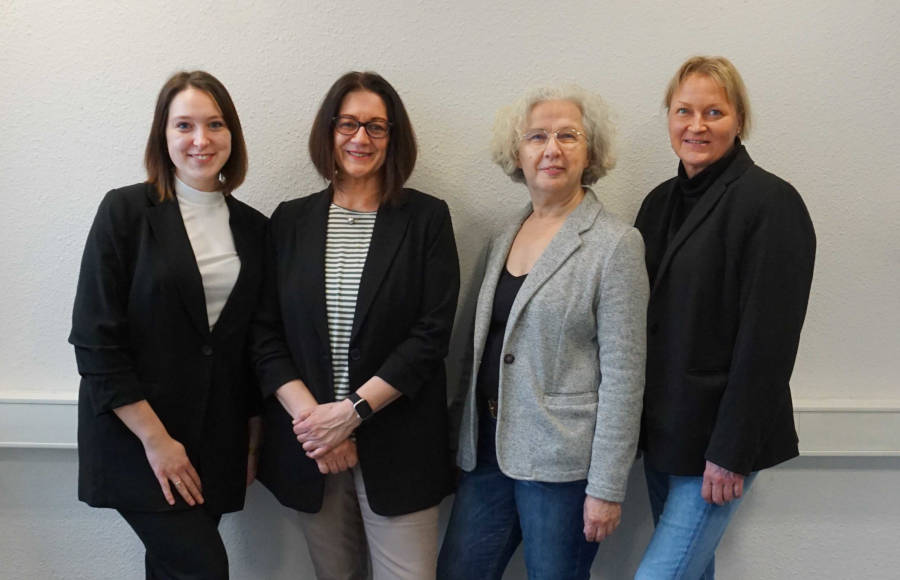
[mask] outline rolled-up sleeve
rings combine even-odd
[[[397,346],[380,367],[376,374],[407,397],[415,398],[418,392],[447,354],[453,322],[456,311],[460,281],[458,256],[449,209],[444,201],[440,203],[441,210],[436,212],[429,227],[430,235],[422,275],[425,285],[419,314],[406,339]]]
[[[129,230],[128,225],[115,223],[125,219],[125,211],[117,207],[116,191],[108,193],[101,203],[87,239],[81,264],[73,312],[69,342],[74,346],[78,370],[88,391],[93,410],[97,415],[143,399],[145,395],[135,372],[135,363],[128,329],[127,306],[130,287],[130,274],[127,257],[127,244],[117,232]]]
[[[301,377],[293,360],[285,335],[279,297],[278,274],[277,270],[278,250],[276,240],[283,210],[282,204],[274,212],[267,227],[263,282],[259,303],[250,328],[250,346],[251,360],[255,368],[260,389],[263,397],[272,396],[283,384]]]

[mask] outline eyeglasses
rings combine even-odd
[[[578,143],[580,137],[588,138],[583,131],[570,127],[561,129],[554,131],[548,131],[545,129],[532,129],[527,131],[522,135],[521,140],[524,144],[537,148],[543,148],[549,143],[551,135],[554,136],[558,144],[565,147],[572,147]]]
[[[332,119],[336,131],[341,134],[350,136],[356,134],[361,126],[365,128],[365,130],[369,137],[376,139],[384,138],[388,135],[391,124],[389,121],[379,120],[374,120],[363,123],[351,116],[337,116]]]

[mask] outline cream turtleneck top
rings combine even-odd
[[[200,191],[185,184],[176,177],[175,182],[176,198],[201,276],[203,287],[210,331],[213,329],[236,281],[240,270],[240,259],[236,251],[229,221],[229,211],[222,191],[210,192]]]

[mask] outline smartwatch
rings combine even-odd
[[[368,402],[354,391],[347,396],[347,397],[351,402],[358,417],[363,421],[365,421],[371,417],[374,412]]]

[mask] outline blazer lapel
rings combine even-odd
[[[258,231],[254,231],[254,223],[250,220],[246,210],[230,195],[225,198],[229,209],[229,223],[236,251],[240,259],[240,267],[238,277],[228,297],[221,313],[213,329],[213,334],[217,336],[224,336],[243,322],[237,315],[242,312],[251,312],[256,304],[246,304],[247,299],[253,300],[254,296],[252,285],[253,280],[258,280],[261,276],[262,259],[259,241],[262,234]]]
[[[719,178],[709,188],[702,196],[688,216],[668,246],[655,276],[651,295],[659,286],[672,261],[674,255],[686,241],[707,218],[718,203],[732,181],[744,173],[753,163],[743,146],[732,163]]]
[[[351,334],[351,340],[356,336],[363,323],[382,282],[406,233],[409,220],[409,207],[407,203],[400,206],[382,206],[378,211],[370,244],[358,291],[356,309]]]
[[[148,219],[151,229],[163,250],[167,266],[173,271],[171,277],[190,319],[200,334],[209,335],[209,327],[201,276],[196,261],[176,200],[168,200],[161,203],[157,203],[148,210]]]
[[[289,286],[298,288],[297,302],[307,305],[313,324],[322,345],[330,345],[330,336],[328,330],[325,290],[325,256],[328,216],[332,195],[331,186],[316,195],[316,199],[310,205],[310,210],[295,223],[295,246],[294,251],[296,258],[291,261],[291,266],[296,269],[296,284]]]
[[[492,316],[493,302],[497,284],[501,273],[505,266],[510,247],[522,224],[532,211],[530,203],[517,218],[513,224],[505,228],[491,241],[483,278],[481,284],[476,305],[474,336],[474,354],[473,361],[476,366],[473,371],[473,381],[477,378],[478,364],[481,359]]]
[[[560,229],[553,238],[535,264],[522,285],[512,305],[507,326],[507,332],[513,327],[517,318],[528,303],[538,290],[565,262],[582,244],[581,235],[585,230],[589,229],[596,219],[602,207],[593,192],[585,187],[585,197],[576,209],[568,216]]]

